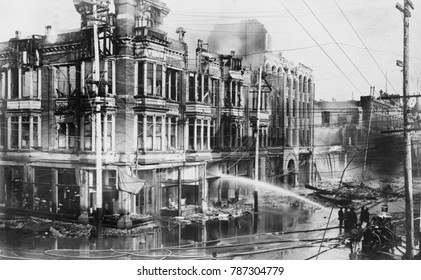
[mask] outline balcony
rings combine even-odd
[[[204,115],[208,116],[212,114],[212,107],[210,104],[202,103],[187,103],[186,106],[186,114],[191,115]]]
[[[267,122],[269,121],[269,115],[270,115],[268,111],[260,111],[259,118],[260,116],[260,121]],[[257,120],[257,110],[252,110],[250,113],[250,117],[252,121],[255,120]]]
[[[55,114],[60,115],[69,114],[73,114],[75,110],[75,103],[76,105],[75,99],[61,98],[60,99],[56,99],[54,102],[54,110]]]
[[[165,163],[178,162],[182,162],[185,160],[185,156],[183,152],[181,151],[148,151],[140,153],[136,156],[138,164],[156,164]]]
[[[41,110],[41,101],[38,99],[21,99],[19,100],[8,100],[6,101],[7,105],[6,106],[7,110]]]
[[[136,35],[136,39],[146,39],[151,38],[158,39],[163,41],[167,41],[167,33],[163,31],[155,29],[151,29],[150,27],[144,26],[142,27],[136,27],[135,29]]]
[[[222,110],[222,114],[236,118],[244,118],[244,109],[239,107],[235,107],[231,108],[223,108]]]
[[[147,110],[165,112],[169,110],[166,105],[166,101],[165,99],[161,97],[151,96],[137,96],[135,100],[136,101],[136,105],[135,109],[139,111],[149,111]]]
[[[90,101],[91,106],[93,107],[98,104],[100,104],[103,111],[104,110],[111,110],[116,108],[116,102],[115,97],[107,96],[103,97],[99,97],[91,98]]]

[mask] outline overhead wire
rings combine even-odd
[[[317,41],[311,34],[303,25],[291,11],[285,6],[281,0],[278,0],[278,1],[288,12],[300,26],[306,33],[319,47],[322,51],[329,59],[335,66],[343,75],[358,92],[362,95],[364,94],[361,91],[349,77],[339,66],[332,58],[327,52]]]
[[[372,86],[372,83],[370,83],[364,74],[360,71],[359,67],[356,66],[354,62],[344,50],[341,46],[329,31],[326,27],[321,21],[319,17],[318,17],[307,3],[305,0],[302,0],[302,1],[310,11],[327,33],[330,37],[335,43],[339,48],[345,56],[351,63],[364,80],[365,80],[370,87]]]
[[[359,39],[362,44],[370,56],[377,66],[380,71],[383,75],[394,91],[397,92],[396,90],[391,83],[389,79],[388,80],[386,75],[387,74],[385,74],[377,61],[374,57],[371,52],[366,45],[350,21],[336,0],[333,0],[336,5],[341,12],[341,13],[348,23],[356,35]]]

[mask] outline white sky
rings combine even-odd
[[[165,20],[163,29],[173,38],[177,38],[176,28],[182,26],[186,29],[188,42],[196,42],[198,38],[206,40],[209,32],[215,23],[237,22],[244,19],[255,18],[262,22],[271,34],[273,51],[282,51],[284,57],[297,63],[301,62],[314,70],[316,86],[316,99],[329,99],[346,100],[369,94],[370,85],[375,86],[377,91],[386,88],[386,74],[389,81],[387,88],[388,92],[402,94],[402,74],[395,60],[402,60],[403,44],[403,16],[395,7],[397,0],[305,0],[307,4],[323,24],[335,40],[331,38],[302,0],[215,0],[211,1],[197,0],[163,0],[172,10]],[[14,36],[15,30],[21,30],[23,36],[34,34],[44,34],[45,25],[53,25],[55,29],[63,30],[79,28],[80,17],[74,8],[72,0],[0,0],[0,41],[5,41]],[[415,5],[410,22],[410,94],[421,92],[421,81],[418,81],[421,70],[421,48],[417,47],[421,45],[421,7],[419,1],[413,1]],[[336,1],[375,59],[374,61],[334,2]],[[308,31],[304,30],[283,6],[283,4]],[[350,60],[343,53],[335,42],[339,44]],[[328,57],[317,44],[321,46],[329,56]],[[307,33],[311,34],[313,40]]]

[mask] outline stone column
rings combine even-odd
[[[147,133],[147,116],[145,115],[140,115],[138,116],[143,118],[143,131],[139,133],[143,134],[142,135],[143,139],[143,150],[146,150]]]
[[[194,122],[194,132],[193,147],[194,151],[197,151],[197,136],[198,138],[197,131],[197,120],[195,117]],[[189,136],[190,138],[190,135]]]
[[[59,201],[58,196],[59,198],[58,191],[58,185],[57,187],[58,181],[58,170],[56,169],[51,169],[51,177],[50,186],[52,190],[52,197],[51,197],[53,204],[56,206],[52,208],[52,213],[58,213]]]
[[[18,119],[18,148],[20,151],[22,147],[21,143],[22,145],[22,116],[19,116]]]
[[[34,89],[33,85],[33,81],[34,77],[33,78],[34,70],[29,70],[30,74],[29,81],[30,85],[29,86],[30,89],[29,94],[30,99],[32,99],[34,96],[34,90],[36,90],[38,89]]]
[[[5,188],[5,174],[4,170],[5,168],[4,166],[0,166],[0,206],[5,206],[5,197],[6,193]]]
[[[76,176],[79,176],[78,185],[79,183],[80,207],[81,213],[84,212],[89,212],[89,187],[88,182],[89,182],[88,178],[89,174],[88,171],[77,168],[76,167],[75,172],[77,172]]]
[[[31,115],[29,120],[30,121],[29,128],[29,147],[30,149],[34,146],[33,135],[34,137],[33,124],[34,123],[33,120],[34,116]],[[38,125],[39,127],[39,124]]]
[[[18,99],[21,99],[22,97],[22,70],[19,66],[18,71]]]
[[[8,130],[7,135],[7,149],[10,149],[11,147],[11,117],[9,116],[7,116],[7,132]]]
[[[156,80],[157,76],[156,74],[157,70],[157,64],[155,63],[153,63],[153,73],[152,90],[152,94],[153,96],[157,96]]]
[[[12,88],[11,84],[12,86],[11,80],[12,82],[12,72],[10,68],[9,67],[7,74],[7,99],[11,99],[12,93]]]

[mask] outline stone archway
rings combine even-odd
[[[296,187],[296,172],[295,170],[296,168],[294,160],[290,159],[287,165],[287,173],[288,171],[287,178],[287,183],[289,187]]]

